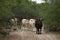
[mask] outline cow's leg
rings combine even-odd
[[[39,34],[39,28],[36,28],[36,33]]]
[[[40,29],[39,32],[40,35],[42,30],[42,29]]]

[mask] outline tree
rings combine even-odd
[[[42,15],[45,20],[44,21],[45,27],[47,30],[51,30],[56,31],[60,30],[60,26],[59,28],[60,24],[60,20],[59,22],[60,18],[60,15],[59,17],[60,13],[59,10],[60,10],[59,6],[60,7],[59,3],[60,5],[60,1],[58,0],[50,0],[51,3],[48,2],[48,0],[44,0],[47,2],[44,4],[45,8],[44,6],[45,10],[43,9]]]

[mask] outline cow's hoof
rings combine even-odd
[[[38,32],[36,32],[36,34],[41,34]]]
[[[41,33],[36,33],[39,34],[43,34]]]
[[[38,33],[41,34],[43,33]]]

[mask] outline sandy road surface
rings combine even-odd
[[[40,35],[36,34],[35,31],[30,31],[26,29],[28,28],[21,28],[23,29],[13,32],[11,32],[9,36],[3,40],[60,40],[60,34],[50,33],[44,33]],[[1,38],[1,40],[2,40],[2,39]]]

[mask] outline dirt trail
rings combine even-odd
[[[9,37],[6,38],[6,40],[60,40],[60,34],[48,33],[43,33],[40,35],[36,34],[35,31],[26,30],[28,29],[26,28],[21,28],[23,29],[13,32],[11,32]]]

